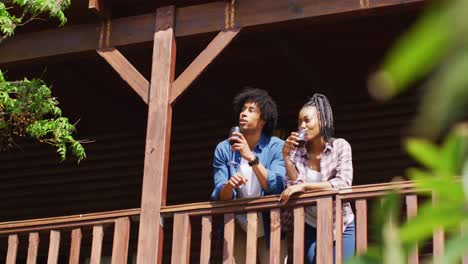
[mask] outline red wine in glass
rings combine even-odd
[[[296,142],[298,143],[297,148],[301,148],[305,145],[306,141],[306,131],[303,129],[302,129],[298,131],[298,140]]]
[[[306,141],[306,131],[305,129],[301,129],[297,132],[298,134],[298,140],[296,141],[298,144],[295,149],[290,152],[290,160],[293,161],[294,161],[294,159],[296,152],[298,148],[302,148],[305,145]]]
[[[236,126],[235,126],[231,128],[229,134],[229,138],[233,137],[237,137],[233,134],[236,133],[241,133],[240,131],[240,127]],[[233,140],[229,140],[230,145],[232,145],[236,143],[238,141]]]
[[[233,134],[236,133],[241,133],[240,128],[239,126],[235,126],[231,128],[229,134],[229,138],[233,137],[237,137]],[[231,166],[237,167],[239,165],[235,160],[235,154],[234,152],[231,160],[228,164]],[[230,145],[232,145],[236,143],[238,141],[234,140],[229,140]]]

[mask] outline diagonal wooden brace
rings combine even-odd
[[[124,81],[128,83],[131,88],[141,97],[146,104],[148,104],[148,93],[149,83],[146,79],[116,48],[109,48],[105,49],[98,49],[97,53],[108,62],[113,69],[121,76]]]
[[[241,28],[237,28],[235,29],[225,30],[220,32],[186,69],[184,71],[174,82],[172,88],[170,98],[170,103],[172,104],[201,74],[232,41],[238,34],[241,30]]]

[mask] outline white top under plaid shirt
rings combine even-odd
[[[345,139],[338,138],[326,143],[324,151],[322,153],[320,163],[320,181],[329,181],[332,187],[339,189],[351,187],[353,176],[352,155],[351,146]],[[297,150],[293,159],[293,162],[298,172],[298,176],[297,181],[287,180],[287,185],[293,185],[307,182],[305,181],[307,174],[313,170],[308,167],[307,153],[305,147]],[[343,232],[354,219],[354,215],[349,203],[343,203]],[[306,216],[306,222],[310,225],[316,227],[316,206],[313,206]]]

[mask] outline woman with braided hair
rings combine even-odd
[[[342,188],[351,187],[353,176],[352,156],[350,143],[341,138],[334,138],[333,116],[331,107],[327,98],[321,94],[314,94],[310,99],[301,109],[299,113],[298,126],[300,130],[304,130],[306,143],[302,147],[298,147],[299,134],[293,131],[285,142],[282,152],[286,167],[287,175],[287,187],[281,195],[281,202],[286,203],[293,194],[310,190],[317,190],[329,188]],[[343,258],[346,260],[355,254],[355,233],[354,216],[349,203],[343,203],[343,234],[334,234],[343,236]],[[305,226],[305,263],[315,263],[316,253],[316,206],[306,208]]]

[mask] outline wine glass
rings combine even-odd
[[[304,129],[300,129],[297,131],[298,135],[298,140],[296,141],[298,144],[295,149],[291,151],[290,156],[290,160],[293,161],[294,161],[294,158],[297,151],[297,149],[301,148],[305,145],[306,141],[306,130]]]
[[[240,128],[239,126],[235,126],[231,128],[229,134],[229,138],[233,137],[237,137],[233,134],[236,133],[241,133]],[[231,161],[228,162],[228,165],[232,166],[237,170],[239,163],[235,161],[235,151],[233,151],[234,153],[233,153]],[[236,143],[236,141],[234,140],[229,140],[230,145],[232,145]]]

